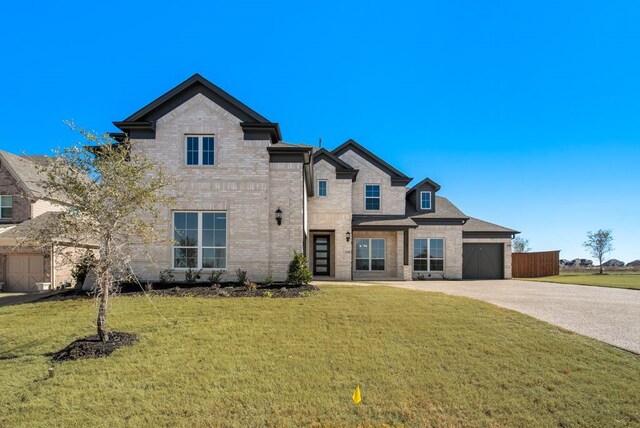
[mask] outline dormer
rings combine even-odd
[[[407,191],[407,199],[409,202],[415,209],[419,213],[426,213],[435,212],[436,206],[436,193],[441,187],[441,186],[429,178],[426,178]]]

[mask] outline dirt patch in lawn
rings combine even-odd
[[[181,297],[223,298],[246,297],[289,298],[307,297],[316,293],[320,289],[314,285],[288,286],[284,284],[260,285],[253,289],[231,283],[220,286],[209,286],[202,283],[190,284],[177,282],[169,284],[143,284],[147,294],[154,296]],[[42,300],[44,301],[93,298],[93,292],[78,290],[70,290]],[[129,295],[140,295],[144,293],[139,284],[122,284],[116,294]]]
[[[56,362],[89,358],[94,358],[105,357],[109,355],[117,349],[126,346],[130,346],[138,340],[138,337],[130,333],[122,332],[110,332],[108,335],[108,341],[104,342],[100,340],[98,335],[91,336],[76,340],[65,348],[51,355],[53,361]]]

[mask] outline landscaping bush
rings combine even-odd
[[[220,280],[225,271],[220,270],[217,270],[211,272],[207,279],[211,286],[219,286],[220,284]]]
[[[294,256],[288,267],[287,277],[286,282],[291,285],[305,285],[309,284],[312,280],[312,275],[308,267],[308,262],[304,254],[294,251]]]
[[[93,265],[95,261],[95,257],[92,251],[87,251],[87,253],[82,257],[81,262],[77,264],[72,268],[71,275],[74,280],[76,288],[79,288],[83,286],[85,280],[88,273],[90,269]]]
[[[174,277],[173,272],[171,269],[167,269],[160,271],[159,281],[163,284],[167,284],[172,282],[174,281]]]
[[[201,277],[201,273],[202,269],[196,270],[189,268],[185,273],[185,281],[189,284],[195,284]]]
[[[247,275],[247,271],[239,269],[236,271],[237,283],[242,286],[246,286],[249,280]]]

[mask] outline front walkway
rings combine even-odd
[[[382,285],[425,291],[440,292],[452,295],[470,297],[523,313],[575,332],[636,353],[640,355],[640,291],[636,290],[515,280],[487,280],[483,281],[400,281],[378,282],[374,281],[343,283],[363,286]]]
[[[3,297],[0,293],[0,307],[20,304],[33,302],[53,295],[62,292],[66,290],[53,290],[51,291],[35,293],[27,293],[9,296]]]

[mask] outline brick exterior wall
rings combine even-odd
[[[359,171],[356,181],[353,185],[352,198],[352,214],[402,215],[405,214],[405,198],[407,189],[403,186],[391,186],[391,177],[352,151],[350,150],[338,157]],[[381,194],[381,211],[369,211],[365,210],[365,184],[380,184]]]
[[[404,271],[402,261],[402,232],[390,231],[362,231],[358,230],[353,233],[354,238],[352,243],[353,247],[354,261],[353,279],[356,280],[370,279],[374,280],[379,279],[404,279]],[[355,256],[356,252],[355,247],[357,238],[381,238],[385,239],[385,271],[355,271]]]
[[[13,200],[12,219],[0,219],[0,224],[15,223],[20,223],[31,218],[32,213],[31,208],[31,201],[26,196],[23,189],[9,172],[4,165],[0,165],[0,195],[13,195]]]
[[[267,149],[269,140],[244,140],[244,134],[240,126],[240,120],[199,93],[157,121],[155,139],[135,141],[134,150],[140,150],[156,161],[164,164],[167,172],[180,180],[169,192],[175,199],[174,207],[161,207],[157,227],[164,231],[167,241],[172,240],[172,212],[176,210],[218,210],[227,212],[227,273],[222,280],[235,280],[235,270],[240,269],[247,270],[251,280],[262,281],[270,272],[276,280],[283,279],[294,249],[302,252],[303,232],[303,186],[302,165],[298,163],[270,163]],[[142,280],[158,280],[160,270],[172,267],[172,245],[168,242],[142,248],[133,256],[132,269]],[[213,135],[215,139],[215,166],[185,166],[185,136],[189,134]],[[278,206],[283,210],[282,226],[275,225],[274,213]],[[182,273],[177,270],[176,279],[182,279]]]
[[[346,242],[346,233],[351,231],[352,210],[352,179],[336,179],[336,172],[334,167],[323,159],[314,165],[314,176],[315,196],[308,199],[308,215],[309,229],[312,235],[308,241],[308,252],[310,264],[313,267],[313,237],[314,231],[333,231],[331,238],[331,261],[329,278],[340,280],[350,280],[352,264],[352,242]],[[327,197],[318,197],[317,182],[321,179],[327,180]]]
[[[462,270],[463,266],[462,253],[462,226],[454,225],[420,225],[417,229],[410,230],[409,253],[409,257],[411,272],[413,272],[414,239],[419,238],[440,238],[444,239],[445,258],[444,263],[444,272],[440,273],[433,272],[431,278],[440,279],[462,279]],[[428,273],[422,273],[427,277]],[[413,276],[415,279],[415,272]]]

